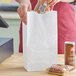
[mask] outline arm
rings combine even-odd
[[[20,3],[24,3],[25,2],[26,3],[30,1],[31,0],[15,0]]]
[[[76,0],[60,0],[63,2],[72,2],[76,1]]]
[[[47,1],[50,6],[54,5],[59,2],[61,1],[62,2],[67,2],[67,3],[71,2],[75,2],[76,0],[47,0]]]

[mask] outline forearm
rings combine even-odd
[[[22,3],[26,3],[30,1],[31,0],[16,0],[17,2]]]
[[[76,1],[76,0],[60,0],[63,2],[72,2]]]

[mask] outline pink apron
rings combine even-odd
[[[61,2],[60,2],[56,4],[54,8],[54,10],[58,11],[57,12],[58,20],[58,54],[63,54],[64,52],[64,42],[67,41],[75,41],[76,43],[76,34],[75,36],[76,32],[75,28],[76,30],[75,17],[75,7],[72,5],[67,3]],[[22,25],[21,23],[20,32],[20,42],[19,51],[22,52],[23,50],[22,46],[23,48],[22,43]],[[32,8],[33,10],[37,2],[37,0],[31,0]]]
[[[61,3],[57,3],[54,8],[54,10],[57,10],[58,14],[57,12],[58,20],[58,52],[59,54],[63,54],[64,52],[64,42],[67,41],[75,41],[76,43],[76,37],[75,33],[76,35],[76,30],[75,17],[75,9],[74,5],[69,4],[64,2],[59,2]]]

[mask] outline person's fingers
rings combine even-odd
[[[22,21],[26,24],[27,24],[27,11],[30,11],[31,9],[31,3],[25,4],[26,3],[22,3],[17,10],[18,13]]]
[[[56,0],[52,0],[49,4],[51,6],[55,4],[56,2]]]
[[[27,24],[27,14],[24,14],[23,18],[22,16],[21,19],[25,24]]]
[[[23,5],[20,5],[20,6],[17,11],[18,11],[18,13],[22,21],[27,24],[27,6]]]
[[[27,12],[25,11],[23,11],[23,15],[22,20],[26,25],[27,23]]]
[[[53,0],[47,0],[47,3],[49,3]]]
[[[25,15],[21,18],[22,22],[24,22],[26,25],[27,23],[27,15]]]
[[[19,9],[18,13],[21,19],[22,18],[24,17],[23,11],[22,13]]]
[[[20,17],[24,16],[23,15],[23,13],[22,6],[20,6],[17,11]]]
[[[27,13],[27,6],[23,5],[20,5],[20,6],[17,11],[18,11],[19,14],[23,14],[25,10]]]
[[[30,11],[32,9],[31,4],[31,2],[28,7],[28,11]]]
[[[24,18],[21,19],[22,21],[23,22],[26,24],[27,24],[27,20]]]

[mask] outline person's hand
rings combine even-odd
[[[18,8],[17,11],[23,23],[24,22],[26,25],[27,23],[27,12],[31,10],[31,3],[30,2],[24,3],[22,2]]]
[[[47,0],[47,3],[51,6],[53,6],[57,3],[61,1],[62,0]]]

